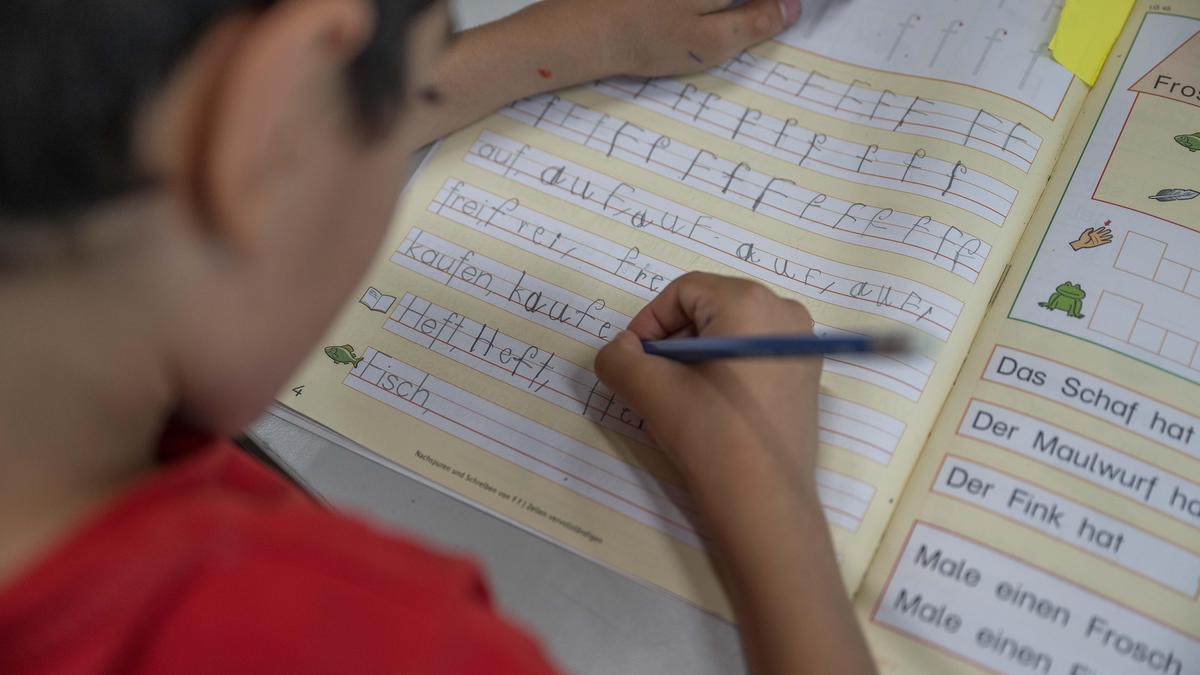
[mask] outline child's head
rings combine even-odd
[[[428,81],[449,29],[445,8],[435,0],[5,0],[0,5],[0,215],[0,303],[6,312],[35,316],[57,297],[103,309],[110,325],[89,325],[78,333],[123,331],[151,365],[161,370],[180,411],[192,422],[221,433],[236,430],[255,416],[308,351],[358,280],[376,248],[407,172],[407,156],[413,149],[404,134],[404,116]]]

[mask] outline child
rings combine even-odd
[[[0,5],[0,312],[0,673],[545,673],[551,670],[534,644],[496,617],[476,570],[322,509],[222,440],[257,417],[347,298],[380,240],[405,177],[408,152],[518,97],[615,73],[654,75],[708,68],[798,19],[798,0],[552,0],[451,41],[445,6],[428,0],[7,0]],[[801,360],[682,366],[643,354],[638,339],[693,333],[719,335],[810,330],[805,310],[750,282],[688,274],[651,303],[597,360],[601,377],[645,414],[659,443],[679,462],[698,499],[741,622],[750,668],[757,673],[863,673],[873,669],[842,587],[813,481],[818,362]]]

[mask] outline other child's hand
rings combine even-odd
[[[578,4],[578,16],[593,23],[603,55],[612,72],[626,75],[657,76],[697,72],[718,66],[749,47],[778,35],[800,18],[800,0],[749,0],[733,8],[733,0],[554,0]]]

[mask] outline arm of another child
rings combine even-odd
[[[536,94],[618,74],[652,76],[698,72],[720,64],[749,47],[777,34],[800,18],[800,0],[750,0],[731,9],[732,0],[544,0],[505,19],[457,35],[442,59],[435,79],[438,101],[425,103],[407,119],[419,142],[428,143],[470,124],[513,101]]]
[[[631,321],[629,329],[600,353],[596,367],[602,380],[643,414],[656,441],[674,458],[693,492],[716,545],[716,561],[736,610],[750,670],[759,675],[826,673],[851,675],[876,672],[840,577],[831,539],[816,492],[817,406],[820,359],[742,359],[687,365],[644,354],[639,341],[686,335],[717,336],[812,332],[813,322],[804,307],[753,282],[693,272],[676,280]]]

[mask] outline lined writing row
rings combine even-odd
[[[344,385],[465,441],[488,452],[696,548],[703,547],[704,533],[694,524],[695,512],[689,497],[682,490],[661,481],[650,474],[593,447],[436,378],[407,363],[371,348],[344,381]],[[869,484],[820,468],[817,477],[819,495],[830,522],[850,531],[857,530],[876,491]]]
[[[502,111],[508,117],[670,179],[793,228],[853,244],[889,251],[954,273],[974,282],[990,251],[990,246],[978,237],[925,216],[898,212],[894,209],[843,200],[799,186],[796,182],[757,171],[747,163],[724,159],[707,149],[693,147],[620,119],[553,97],[541,97],[517,102]],[[815,149],[815,140],[806,153]]]
[[[802,127],[798,119],[774,117],[760,110],[725,100],[718,94],[676,80],[619,78],[597,82],[592,87],[597,91],[667,116],[763,153],[836,178],[927,197],[964,210],[997,225],[1004,223],[1017,196],[1017,190],[960,159],[949,160],[937,158],[924,148],[902,151],[833,136]]]
[[[520,318],[529,320],[589,347],[599,349],[628,325],[631,317],[610,308],[605,297],[587,298],[420,229],[413,229],[392,257],[394,263],[488,303]],[[918,398],[932,372],[933,362],[924,356],[866,356],[828,358],[826,370],[892,391],[908,398],[909,390],[915,390]],[[823,326],[817,326],[818,333],[845,333]]]
[[[961,301],[935,288],[898,275],[835,262],[751,232],[606,175],[587,169],[535,148],[486,130],[469,150],[466,162],[679,246],[760,279],[814,299],[892,319],[946,341],[964,307]]]
[[[553,218],[523,205],[517,197],[502,197],[451,177],[428,207],[430,212],[474,229],[551,262],[557,263],[595,280],[649,301],[685,271],[643,253],[638,247],[619,244]],[[919,400],[935,366],[934,360],[921,354],[894,354],[859,356],[831,356],[826,359],[826,370],[882,387],[913,401]],[[824,334],[849,332],[817,323],[816,332]]]
[[[1007,119],[983,109],[872,87],[869,83],[858,80],[846,82],[830,78],[812,69],[806,69],[781,61],[758,56],[747,52],[711,71],[712,75],[794,106],[860,125],[946,140],[988,154],[1028,173],[1044,139],[1019,122]]]
[[[416,344],[573,413],[581,415],[603,427],[645,444],[653,445],[646,433],[644,420],[633,408],[603,385],[593,371],[562,358],[549,349],[523,341],[467,316],[410,293],[403,298],[385,326],[387,330]],[[886,465],[895,451],[906,426],[899,420],[861,405],[826,395],[821,395],[819,430],[822,442],[865,456]]]

